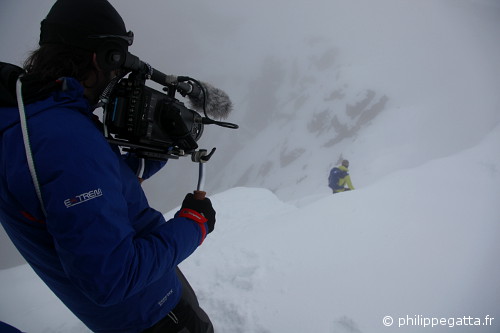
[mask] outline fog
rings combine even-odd
[[[207,191],[217,193],[235,186],[255,186],[268,188],[286,201],[326,190],[326,173],[342,157],[350,158],[355,186],[363,187],[392,172],[420,165],[436,157],[449,155],[476,144],[499,122],[500,48],[497,38],[500,26],[500,4],[493,0],[439,0],[407,1],[403,0],[305,1],[255,1],[242,3],[228,0],[202,1],[143,1],[121,0],[112,2],[136,37],[130,51],[163,72],[170,74],[187,75],[212,84],[225,90],[233,100],[234,110],[228,120],[240,124],[239,131],[207,126],[199,145],[203,148],[217,147],[217,152],[207,166]],[[54,1],[2,0],[0,7],[0,57],[2,61],[20,64],[37,45],[40,23]],[[152,206],[164,212],[180,204],[185,193],[193,190],[197,180],[197,166],[187,159],[172,162],[144,187]],[[0,269],[19,263],[8,241],[1,238]],[[400,126],[383,126],[389,122]]]

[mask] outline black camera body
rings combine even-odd
[[[120,69],[120,74],[111,81],[101,95],[100,101],[96,106],[104,106],[103,116],[104,134],[108,141],[119,146],[124,150],[143,158],[161,160],[165,160],[187,155],[195,156],[199,154],[197,141],[202,137],[204,125],[211,124],[228,128],[237,129],[238,125],[212,119],[208,115],[215,115],[224,118],[232,107],[229,97],[222,91],[187,76],[179,76],[167,75],[155,69],[132,54],[127,52],[123,63]],[[181,102],[175,98],[176,91],[188,98],[194,108],[200,108],[203,112],[203,116],[196,111],[189,109]],[[163,86],[164,93],[146,86],[146,80],[151,80]],[[205,160],[209,158],[208,154]]]
[[[194,152],[198,147],[197,143],[203,132],[202,116],[195,111],[188,108],[181,102],[174,97],[175,89],[164,88],[168,93],[162,93],[145,85],[144,80],[131,76],[121,79],[114,87],[109,97],[109,101],[105,107],[104,117],[105,133],[109,140],[122,146],[142,157],[162,160],[179,157]],[[112,140],[109,134],[114,135]]]

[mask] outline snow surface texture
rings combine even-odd
[[[205,242],[181,267],[195,289],[202,305],[210,315],[219,333],[249,332],[323,332],[327,333],[424,332],[423,326],[409,326],[398,328],[399,318],[431,317],[442,318],[495,318],[490,326],[436,326],[431,332],[500,332],[500,326],[500,267],[498,263],[500,224],[500,208],[497,201],[500,196],[500,154],[494,154],[500,141],[499,126],[478,145],[451,156],[437,159],[416,168],[396,172],[365,188],[336,195],[324,194],[284,204],[270,190],[238,187],[211,197],[218,211],[216,229]],[[27,265],[0,271],[0,320],[8,321],[26,332],[87,332],[86,328],[47,290]],[[383,326],[384,316],[392,316],[395,321],[392,327]],[[472,183],[464,184],[462,175],[469,175]],[[173,211],[166,214],[167,219],[173,215]]]

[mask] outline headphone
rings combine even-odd
[[[100,44],[95,50],[97,63],[100,69],[104,71],[112,71],[120,68],[124,64],[126,56],[128,52],[128,47],[124,45],[123,41],[119,41],[111,38],[107,39]]]
[[[134,35],[132,31],[130,31],[123,35],[111,35],[107,34],[103,35],[95,35],[87,36],[88,39],[97,41],[97,46],[95,49],[97,63],[100,68],[105,71],[110,71],[121,68],[125,61],[129,46],[133,44]]]

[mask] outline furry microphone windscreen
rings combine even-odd
[[[204,94],[201,92],[196,96],[188,95],[188,99],[191,105],[191,107],[201,111],[204,109],[204,103],[206,102],[205,106],[206,114],[214,118],[223,119],[227,118],[233,107],[231,101],[229,97],[224,91],[209,84],[204,82],[200,82],[204,89],[207,95],[204,101]]]

